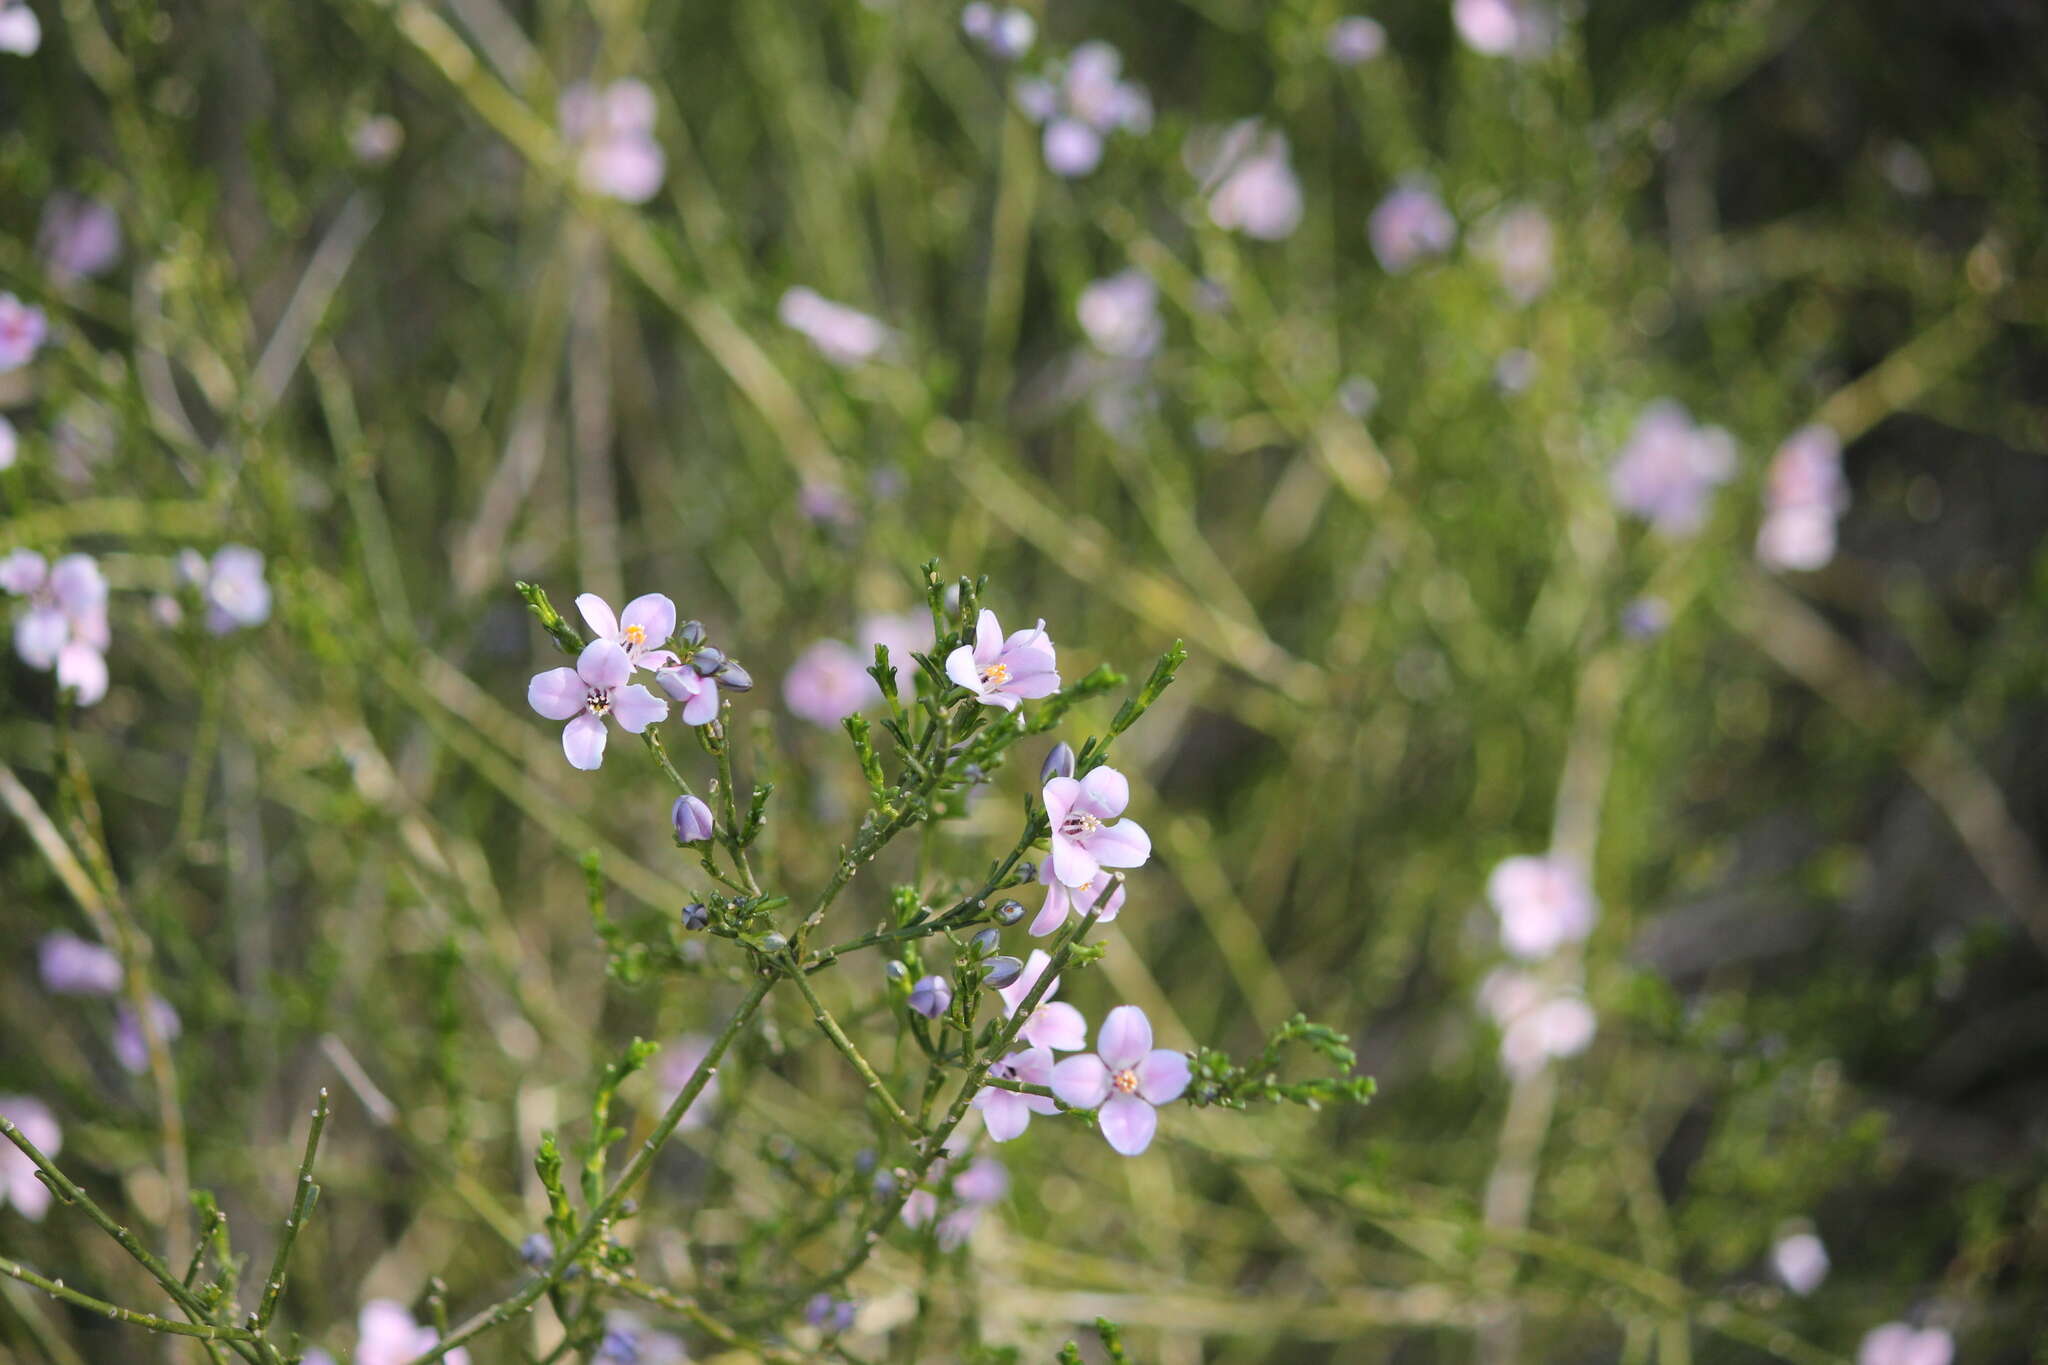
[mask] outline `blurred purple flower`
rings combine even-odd
[[[981,702],[1014,712],[1022,700],[1039,699],[1058,691],[1060,684],[1054,649],[1040,619],[1036,627],[1003,635],[996,614],[985,608],[978,613],[974,643],[957,647],[946,660],[946,671],[951,680],[975,696]]]
[[[39,974],[45,989],[55,994],[109,995],[118,990],[123,979],[123,971],[117,956],[105,947],[68,933],[59,932],[46,935],[38,945]]]
[[[1953,1358],[1954,1344],[1950,1332],[1940,1328],[1915,1329],[1907,1323],[1891,1322],[1874,1329],[1861,1340],[1856,1359],[1858,1365],[1949,1365]]]
[[[805,1320],[830,1336],[843,1333],[853,1328],[857,1314],[856,1306],[852,1300],[838,1298],[822,1292],[815,1295],[806,1303]]]
[[[1553,856],[1515,856],[1502,861],[1488,879],[1487,896],[1500,920],[1503,945],[1515,956],[1527,960],[1545,959],[1565,943],[1583,940],[1591,931],[1597,915],[1597,905],[1581,872],[1566,860]]]
[[[26,56],[34,54],[40,46],[41,28],[38,18],[23,0],[0,0],[0,53]]]
[[[29,362],[43,343],[47,333],[47,321],[41,309],[25,304],[12,293],[0,292],[0,373],[17,369]]]
[[[1493,263],[1508,294],[1519,304],[1530,304],[1549,288],[1553,274],[1555,232],[1549,216],[1533,205],[1521,204],[1505,208],[1477,229],[1477,251]]]
[[[876,318],[845,305],[827,299],[806,286],[788,288],[778,302],[778,317],[784,325],[802,334],[828,360],[843,367],[853,367],[874,358],[891,341],[891,330]]]
[[[1435,192],[1420,182],[1411,181],[1395,187],[1375,208],[1369,218],[1367,227],[1372,250],[1388,273],[1403,273],[1425,258],[1445,254],[1455,241],[1458,225]]]
[[[606,1313],[605,1330],[594,1359],[607,1365],[681,1365],[689,1358],[681,1340],[673,1335],[653,1330],[635,1314],[616,1310]]]
[[[1258,119],[1245,119],[1223,129],[1191,137],[1184,158],[1208,197],[1208,215],[1217,226],[1262,241],[1282,240],[1296,231],[1304,211],[1302,187],[1291,165],[1288,141],[1283,133],[1269,129]]]
[[[1021,111],[1044,126],[1043,149],[1048,168],[1064,178],[1088,176],[1100,163],[1105,137],[1118,129],[1141,133],[1149,130],[1154,112],[1144,87],[1121,79],[1121,54],[1107,42],[1092,41],[1075,48],[1064,64],[1054,64],[1051,80],[1020,81],[1015,94]]]
[[[1016,1035],[1030,1048],[1052,1051],[1077,1051],[1086,1046],[1086,1022],[1080,1011],[1070,1004],[1053,1001],[1061,983],[1055,978]],[[1011,1017],[1030,994],[1050,964],[1050,957],[1043,950],[1033,949],[1021,974],[1011,983],[998,991],[1006,1018]]]
[[[357,1346],[353,1358],[354,1365],[406,1365],[414,1358],[432,1349],[439,1341],[438,1334],[432,1326],[418,1324],[403,1305],[393,1300],[375,1299],[365,1304],[359,1314]],[[467,1349],[458,1347],[447,1352],[443,1359],[451,1365],[468,1365]]]
[[[1547,55],[1558,39],[1559,23],[1556,14],[1536,0],[1453,0],[1452,11],[1455,27],[1466,44],[1481,55],[1511,57],[1525,62]]]
[[[1036,39],[1036,23],[1029,11],[1013,6],[998,6],[975,0],[964,8],[961,19],[963,31],[981,47],[1000,60],[1013,61],[1027,54]]]
[[[140,1074],[150,1065],[147,1041],[139,1020],[131,1007],[124,1003],[118,1007],[112,1046],[116,1060],[123,1069],[132,1074]],[[182,1029],[181,1020],[172,1006],[160,996],[152,996],[149,1005],[157,1033],[166,1044],[180,1036]]]
[[[1385,30],[1379,23],[1368,17],[1354,15],[1341,18],[1328,30],[1325,40],[1325,51],[1332,61],[1346,67],[1361,65],[1382,55],[1386,44]]]
[[[675,632],[678,612],[671,599],[660,593],[644,594],[629,601],[623,612],[615,615],[609,604],[595,594],[583,593],[575,599],[580,614],[596,639],[608,641],[622,648],[631,667],[657,670],[674,667],[678,661],[676,656],[662,647]]]
[[[1733,439],[1723,428],[1696,426],[1684,407],[1671,399],[1660,399],[1645,407],[1609,473],[1610,490],[1617,506],[1646,520],[1664,537],[1681,537],[1696,533],[1704,522],[1713,489],[1730,478],[1736,469]]]
[[[1620,628],[1627,637],[1637,640],[1647,640],[1663,633],[1671,624],[1671,608],[1661,598],[1646,596],[1633,599],[1623,607],[1620,617]]]
[[[1102,870],[1079,886],[1070,888],[1060,883],[1054,873],[1052,859],[1040,864],[1037,880],[1048,888],[1045,901],[1027,930],[1031,936],[1042,937],[1058,929],[1070,915],[1085,915],[1097,902],[1110,882],[1112,874]],[[1114,921],[1124,904],[1127,887],[1119,881],[1099,916],[1099,922],[1108,923]]]
[[[219,547],[210,563],[195,550],[184,551],[179,558],[180,578],[197,587],[206,608],[206,630],[217,636],[228,634],[239,628],[258,626],[268,619],[272,606],[272,592],[265,579],[265,556],[246,546],[231,544]]]
[[[837,728],[842,720],[881,700],[881,692],[866,670],[873,662],[873,645],[887,646],[892,666],[896,671],[899,698],[913,697],[918,666],[911,655],[927,650],[933,642],[929,614],[909,612],[868,616],[859,623],[856,637],[868,644],[865,652],[838,640],[818,640],[799,655],[784,678],[783,695],[789,710],[800,718],[824,728]]]
[[[69,192],[59,191],[45,201],[37,236],[37,248],[53,280],[60,283],[101,274],[112,267],[121,255],[123,240],[118,216],[108,203]]]
[[[601,91],[584,82],[565,88],[558,102],[558,115],[566,139],[574,146],[578,179],[588,191],[630,203],[645,203],[658,191],[665,175],[665,156],[653,133],[657,110],[654,93],[644,82],[629,78],[614,81]]]
[[[1768,470],[1764,491],[1764,514],[1756,542],[1756,554],[1762,565],[1771,570],[1815,570],[1827,564],[1835,553],[1837,520],[1849,506],[1850,492],[1842,469],[1840,440],[1830,428],[1816,423],[1796,431],[1778,448]]]
[[[683,1090],[709,1053],[711,1040],[703,1035],[685,1034],[663,1051],[656,1071],[664,1109]],[[678,1125],[680,1131],[702,1130],[711,1120],[720,1094],[720,1077],[715,1069]]]
[[[1052,862],[1057,880],[1070,888],[1087,885],[1104,868],[1131,868],[1144,865],[1151,853],[1149,834],[1135,821],[1118,819],[1128,804],[1129,782],[1115,769],[1097,768],[1081,779],[1056,778],[1044,785],[1042,798],[1051,828]]]
[[[1487,976],[1479,991],[1479,1002],[1502,1031],[1500,1054],[1504,1068],[1516,1079],[1532,1075],[1552,1059],[1578,1055],[1592,1042],[1597,1021],[1589,1005],[1575,993],[1556,990],[1530,973],[1499,968]]]
[[[363,166],[380,167],[391,161],[403,147],[405,128],[393,115],[377,114],[358,120],[351,133],[349,143],[351,153]]]
[[[928,1019],[937,1019],[949,1010],[954,998],[952,985],[945,977],[937,975],[927,975],[914,982],[908,997],[908,1006],[914,1012]]]
[[[1076,306],[1077,320],[1091,343],[1103,354],[1121,359],[1137,359],[1154,352],[1164,332],[1157,308],[1157,287],[1149,277],[1134,268],[1090,283],[1079,294]]]
[[[1153,1049],[1152,1027],[1141,1009],[1127,1004],[1111,1010],[1097,1034],[1097,1053],[1072,1056],[1056,1064],[1051,1086],[1060,1100],[1072,1108],[1099,1109],[1098,1122],[1105,1139],[1121,1155],[1137,1156],[1147,1149],[1156,1129],[1156,1106],[1173,1102],[1185,1091],[1191,1077],[1187,1055],[1167,1049]]]
[[[857,520],[857,511],[852,501],[844,490],[835,484],[821,481],[806,481],[799,489],[797,497],[798,509],[805,519],[820,526],[852,526]]]
[[[585,646],[574,668],[562,667],[542,672],[529,680],[529,706],[547,719],[568,721],[563,733],[564,753],[573,767],[587,771],[600,768],[607,741],[606,716],[613,716],[627,732],[637,734],[667,718],[668,704],[639,684],[627,684],[633,667],[623,647],[609,640],[599,639]]]
[[[33,551],[18,549],[0,560],[0,589],[28,598],[28,609],[16,623],[14,639],[18,656],[30,667],[46,671],[55,669],[59,687],[75,692],[79,705],[92,705],[104,697],[109,682],[104,654],[110,643],[106,583],[92,557],[81,554],[66,555],[50,566]]]
[[[39,1180],[34,1162],[12,1143],[0,1138],[0,1206],[11,1202],[27,1220],[39,1222],[44,1217],[52,1198],[51,1190]],[[41,1101],[25,1096],[0,1096],[0,1115],[15,1125],[28,1140],[47,1156],[55,1156],[62,1147],[61,1130],[52,1112]]]
[[[1024,1094],[985,1085],[971,1101],[982,1113],[984,1123],[992,1140],[1002,1142],[1015,1138],[1026,1130],[1032,1115],[1057,1113],[1057,1105],[1048,1097]],[[1033,1047],[1007,1055],[990,1066],[990,1074],[995,1078],[1050,1087],[1054,1061],[1053,1053],[1043,1047]]]
[[[1830,1268],[1830,1259],[1822,1240],[1810,1231],[1800,1231],[1781,1237],[1773,1246],[1770,1259],[1773,1270],[1790,1291],[1801,1296],[1811,1295],[1826,1278]]]

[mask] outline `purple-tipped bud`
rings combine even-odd
[[[1031,860],[1026,859],[1019,862],[1012,877],[1012,885],[1026,885],[1038,881],[1039,872],[1038,865]]]
[[[1048,754],[1042,765],[1040,779],[1042,785],[1056,778],[1069,778],[1073,776],[1076,764],[1076,756],[1071,747],[1064,742],[1059,742]]]
[[[755,684],[751,674],[742,666],[735,661],[728,659],[718,671],[717,678],[720,686],[729,691],[743,693],[751,690]]]
[[[693,902],[683,907],[681,914],[681,923],[686,930],[701,931],[708,927],[710,916],[705,904]]]
[[[705,802],[692,795],[685,794],[677,798],[672,809],[672,822],[678,843],[690,844],[708,841],[714,836],[715,827],[711,810]]]
[[[711,677],[718,673],[728,662],[723,652],[713,646],[706,645],[697,649],[692,655],[689,661],[690,668],[703,677]]]
[[[928,1019],[936,1019],[946,1013],[952,1004],[953,992],[951,984],[945,977],[929,975],[918,980],[911,989],[908,1003],[912,1010]]]
[[[1000,902],[994,909],[993,914],[998,923],[1004,926],[1012,926],[1019,922],[1025,913],[1025,907],[1018,901],[1011,899]]]
[[[1023,963],[1013,956],[995,956],[985,962],[986,972],[984,984],[991,989],[1001,990],[1013,984],[1023,972]]]
[[[996,928],[990,927],[978,931],[970,940],[970,948],[976,957],[985,957],[994,952],[1000,945],[1000,937]]]
[[[908,974],[908,968],[901,960],[890,960],[884,965],[885,977],[891,982],[901,982]]]
[[[696,620],[690,620],[683,623],[677,633],[677,637],[686,644],[694,647],[702,644],[706,637],[706,630],[702,623]]]
[[[523,1263],[536,1272],[544,1271],[553,1263],[554,1249],[551,1239],[543,1233],[532,1233],[519,1246],[519,1256]]]

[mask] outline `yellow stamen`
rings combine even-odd
[[[645,643],[646,637],[645,628],[636,624],[626,626],[623,633],[626,641],[629,645],[637,646]]]

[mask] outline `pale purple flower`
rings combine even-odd
[[[854,367],[875,357],[892,340],[892,331],[878,319],[846,305],[829,300],[808,287],[798,286],[787,289],[778,302],[778,317],[784,325],[802,334],[828,360],[843,367]]]
[[[1054,874],[1052,860],[1048,859],[1040,865],[1038,879],[1047,889],[1045,902],[1027,930],[1031,936],[1041,937],[1058,930],[1070,915],[1083,916],[1093,907],[1114,879],[1115,885],[1099,917],[1099,922],[1108,923],[1115,920],[1125,901],[1127,887],[1109,872],[1101,871],[1079,886],[1070,888],[1061,883]]]
[[[1361,421],[1368,417],[1377,405],[1379,394],[1377,387],[1370,379],[1363,376],[1349,376],[1339,386],[1337,392],[1338,403],[1348,415]]]
[[[1140,133],[1150,130],[1153,109],[1144,87],[1121,79],[1121,54],[1107,42],[1091,41],[1075,49],[1063,66],[1054,66],[1054,81],[1021,81],[1016,92],[1018,105],[1028,117],[1044,125],[1043,149],[1048,168],[1064,178],[1087,176],[1099,165],[1106,136],[1120,129]]]
[[[1477,230],[1477,251],[1492,262],[1507,293],[1519,304],[1530,304],[1549,288],[1553,274],[1555,232],[1549,216],[1535,205],[1521,204],[1503,209]]]
[[[798,509],[807,520],[821,526],[852,526],[858,519],[857,509],[848,494],[835,483],[818,480],[808,480],[798,489],[797,500]]]
[[[663,1052],[657,1071],[664,1109],[682,1091],[709,1054],[711,1040],[703,1035],[690,1034],[681,1036]],[[719,1098],[720,1080],[715,1069],[677,1126],[682,1131],[700,1130],[710,1123]]]
[[[1791,434],[1775,453],[1767,474],[1764,492],[1764,516],[1756,540],[1756,555],[1764,567],[1775,570],[1812,570],[1825,566],[1835,554],[1837,520],[1849,505],[1849,489],[1842,470],[1840,438],[1826,425],[1813,424]]]
[[[927,975],[914,982],[908,997],[908,1005],[911,1010],[928,1019],[937,1019],[949,1010],[954,998],[952,985],[945,977],[937,975]]]
[[[633,666],[624,648],[612,641],[599,639],[585,646],[574,668],[562,667],[536,674],[529,683],[528,698],[531,708],[548,719],[568,721],[563,733],[564,752],[572,766],[585,771],[600,768],[607,740],[605,716],[612,715],[627,732],[637,734],[667,718],[669,704],[639,684],[628,684]]]
[[[998,6],[978,0],[964,7],[961,20],[963,31],[994,57],[1010,62],[1027,54],[1036,39],[1036,23],[1029,12],[1014,6]]]
[[[574,147],[578,179],[589,192],[636,204],[646,202],[658,191],[666,173],[665,155],[652,134],[657,112],[654,92],[639,79],[618,79],[600,91],[585,83],[574,84],[563,91],[557,106],[565,137]]]
[[[857,1311],[855,1303],[849,1299],[843,1299],[821,1292],[815,1295],[806,1303],[805,1316],[807,1322],[829,1335],[836,1335],[850,1330],[856,1321]]]
[[[595,639],[610,641],[625,651],[628,661],[633,667],[657,670],[676,666],[676,656],[662,647],[676,630],[677,610],[671,599],[660,593],[644,594],[629,601],[623,612],[615,614],[609,604],[595,594],[585,593],[576,597],[576,606]]]
[[[1086,1046],[1086,1022],[1079,1010],[1067,1003],[1053,1001],[1061,982],[1055,978],[1018,1032],[1018,1036],[1028,1048],[1056,1051],[1077,1051]],[[1050,957],[1043,950],[1033,949],[1022,971],[1012,983],[999,990],[1005,1017],[1011,1017],[1029,995],[1050,964]]]
[[[1208,196],[1208,214],[1217,226],[1258,240],[1277,241],[1292,235],[1303,217],[1304,201],[1300,181],[1291,167],[1288,141],[1283,133],[1267,129],[1258,119],[1246,119],[1191,148],[1190,160]]]
[[[1915,1329],[1907,1323],[1891,1322],[1874,1329],[1861,1340],[1856,1359],[1858,1365],[1949,1365],[1953,1358],[1954,1344],[1950,1332],[1940,1328]]]
[[[716,832],[711,810],[704,801],[690,794],[678,795],[672,810],[672,823],[678,842],[686,844],[710,840]]]
[[[10,1141],[0,1138],[0,1206],[10,1202],[27,1220],[39,1222],[44,1217],[52,1198],[50,1190],[39,1180],[34,1162]],[[52,1112],[41,1101],[25,1096],[0,1096],[0,1114],[16,1126],[27,1139],[47,1156],[55,1156],[62,1147],[61,1130]]]
[[[1559,25],[1556,15],[1537,0],[1452,0],[1453,21],[1463,41],[1476,52],[1489,56],[1507,56],[1523,61],[1534,60],[1548,53],[1556,43]]]
[[[1054,651],[1041,619],[1035,628],[1016,631],[1005,637],[994,612],[985,608],[979,612],[973,646],[961,645],[948,656],[945,670],[952,681],[975,696],[980,702],[1013,712],[1023,700],[1039,699],[1058,691],[1060,684]]]
[[[1325,51],[1332,61],[1342,66],[1357,66],[1378,57],[1385,50],[1386,38],[1384,27],[1369,17],[1353,15],[1340,19],[1329,29],[1325,39]]]
[[[19,441],[16,429],[4,416],[0,416],[0,471],[13,467],[17,461],[19,450]]]
[[[1577,1055],[1591,1043],[1598,1022],[1589,1005],[1575,993],[1557,990],[1530,973],[1499,969],[1489,974],[1479,990],[1479,1002],[1502,1030],[1500,1054],[1504,1068],[1516,1079],[1533,1075],[1551,1060]]]
[[[992,1157],[980,1157],[952,1180],[952,1191],[960,1206],[939,1220],[935,1235],[941,1250],[950,1252],[965,1244],[987,1208],[1003,1198],[1010,1186],[1006,1168]]]
[[[350,152],[360,164],[370,167],[380,167],[392,160],[402,148],[405,135],[404,127],[393,115],[376,114],[362,119],[354,127],[349,138]]]
[[[1098,1122],[1106,1140],[1120,1155],[1137,1156],[1147,1149],[1156,1129],[1156,1107],[1177,1100],[1190,1082],[1190,1067],[1186,1053],[1152,1048],[1152,1029],[1142,1009],[1126,1004],[1110,1011],[1097,1034],[1097,1052],[1066,1058],[1054,1067],[1052,1088],[1059,1099],[1073,1109],[1099,1109]]]
[[[12,293],[0,292],[0,373],[17,369],[29,362],[43,343],[47,332],[47,321],[41,309],[25,304]],[[0,10],[0,25],[4,25],[5,10]]]
[[[354,1365],[407,1365],[414,1358],[432,1349],[440,1339],[433,1326],[418,1324],[403,1305],[394,1300],[376,1299],[365,1304],[359,1313],[357,1346],[353,1358]],[[451,1365],[469,1365],[467,1349],[457,1347],[442,1357]]]
[[[1810,1231],[1800,1231],[1781,1237],[1773,1246],[1770,1259],[1773,1270],[1789,1290],[1801,1296],[1810,1295],[1822,1284],[1830,1269],[1830,1259],[1822,1240]]]
[[[976,1093],[972,1104],[982,1112],[984,1124],[992,1140],[1002,1142],[1014,1139],[1026,1130],[1032,1115],[1057,1113],[1057,1106],[1050,1097],[1024,1094],[986,1085]],[[1033,1047],[1007,1055],[990,1066],[990,1074],[1000,1079],[1050,1087],[1054,1065],[1053,1053],[1043,1047]]]
[[[265,559],[261,553],[244,545],[228,544],[218,549],[210,563],[196,551],[188,550],[179,556],[180,577],[197,587],[206,609],[206,629],[218,637],[238,629],[260,625],[270,617],[273,596],[264,576]]]
[[[41,29],[37,15],[21,0],[0,0],[0,52],[23,56],[33,55],[40,47]]]
[[[1120,359],[1138,359],[1154,352],[1164,332],[1157,308],[1157,287],[1151,279],[1140,270],[1129,269],[1093,282],[1083,288],[1076,303],[1077,320],[1091,343],[1103,354]]]
[[[910,612],[869,616],[860,621],[856,637],[868,644],[865,652],[838,640],[819,640],[800,654],[784,677],[783,700],[794,715],[825,728],[837,728],[842,720],[882,700],[881,692],[866,670],[873,663],[873,645],[886,645],[896,676],[899,697],[906,701],[913,696],[919,667],[911,655],[927,650],[933,641],[929,613]]]
[[[123,978],[123,971],[117,955],[105,947],[68,933],[47,934],[38,945],[39,974],[45,989],[55,994],[109,995],[118,990]]]
[[[53,279],[59,282],[98,275],[113,267],[122,252],[122,234],[118,215],[105,202],[61,190],[45,202],[37,236],[37,248]]]
[[[1500,920],[1502,941],[1510,953],[1525,960],[1539,960],[1550,956],[1566,943],[1581,941],[1590,933],[1597,916],[1597,905],[1581,871],[1565,859],[1553,856],[1519,856],[1506,859],[1490,873],[1486,894]]]
[[[74,692],[80,705],[92,705],[104,697],[109,681],[103,654],[111,642],[107,613],[107,585],[92,557],[81,554],[66,555],[50,566],[35,552],[19,549],[0,559],[0,589],[28,598],[28,609],[16,622],[14,640],[18,656],[33,669],[56,671],[59,687]]]
[[[1103,868],[1131,868],[1144,865],[1152,852],[1148,833],[1133,820],[1118,820],[1129,801],[1128,781],[1117,771],[1103,766],[1078,779],[1057,777],[1044,785],[1042,798],[1051,827],[1052,863],[1057,881],[1071,888],[1088,885]]]
[[[689,1357],[681,1340],[673,1335],[654,1330],[635,1314],[614,1310],[606,1314],[604,1332],[594,1358],[605,1365],[682,1365]]]
[[[1427,257],[1442,255],[1450,249],[1457,235],[1457,224],[1437,194],[1421,182],[1408,182],[1396,187],[1373,209],[1366,228],[1375,255],[1388,273],[1403,273]]]
[[[1662,634],[1670,626],[1672,618],[1671,608],[1663,599],[1652,596],[1644,596],[1632,600],[1623,607],[1620,616],[1620,627],[1624,635],[1633,640],[1647,640]]]
[[[1900,194],[1915,198],[1927,196],[1934,187],[1933,171],[1924,155],[1909,142],[1899,141],[1891,143],[1881,157],[1881,170],[1888,183]]]
[[[123,1069],[132,1074],[140,1074],[148,1068],[149,1060],[147,1040],[135,1012],[125,1003],[118,1007],[112,1046],[116,1060]],[[150,1008],[156,1032],[166,1044],[180,1036],[182,1028],[181,1020],[172,1006],[160,996],[151,996]]]
[[[1662,398],[1646,406],[1609,473],[1610,492],[1619,507],[1646,520],[1664,537],[1683,537],[1697,532],[1704,523],[1712,491],[1735,473],[1735,449],[1732,437],[1723,428],[1696,426],[1684,406],[1672,400]]]

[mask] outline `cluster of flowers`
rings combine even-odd
[[[1577,990],[1557,979],[1567,973],[1558,955],[1568,945],[1584,941],[1597,921],[1598,906],[1582,872],[1566,858],[1551,855],[1511,857],[1498,865],[1488,879],[1487,896],[1499,920],[1501,940],[1508,953],[1529,967],[1494,969],[1480,986],[1479,1003],[1502,1031],[1500,1058],[1509,1075],[1520,1079],[1534,1074],[1552,1059],[1576,1055],[1589,1045],[1597,1028],[1594,1012]]]

